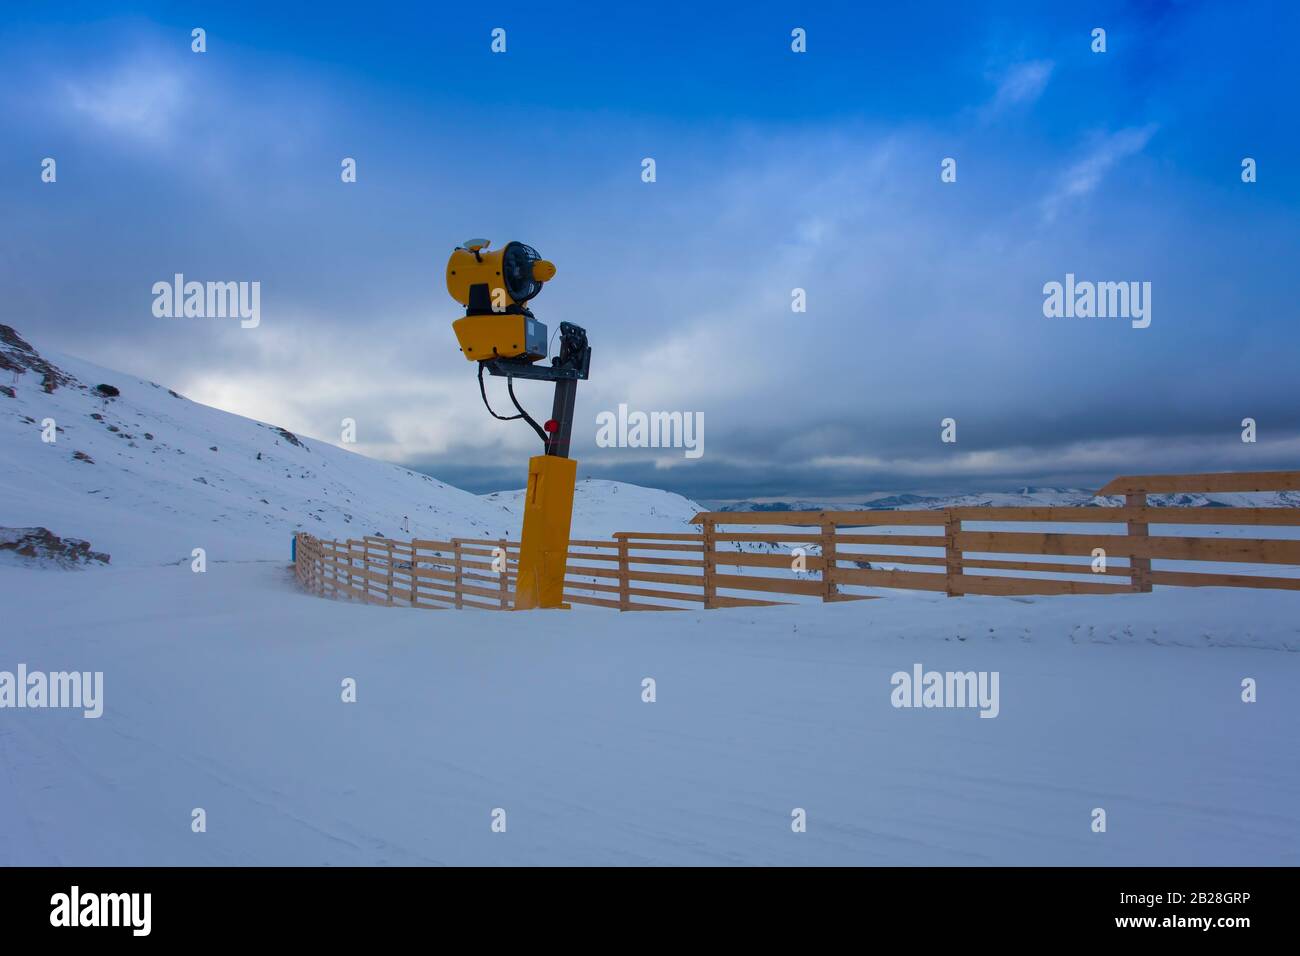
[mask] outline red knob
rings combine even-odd
[[[559,424],[556,420],[552,419],[545,422],[543,427],[546,432],[551,433],[556,433],[559,429]]]

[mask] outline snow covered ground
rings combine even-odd
[[[1294,739],[1300,703],[1300,597],[1295,593],[1160,589],[1145,596],[945,599],[915,592],[838,605],[622,615],[598,609],[520,614],[367,607],[300,594],[282,562],[216,562],[202,575],[181,566],[65,572],[0,568],[0,602],[6,610],[0,669],[104,671],[104,716],[91,720],[72,710],[0,710],[0,864],[1300,864],[1300,769]],[[973,709],[895,709],[890,675],[919,663],[926,669],[999,672],[999,715],[982,720]],[[1258,681],[1258,703],[1241,702],[1241,681]],[[192,809],[206,810],[207,833],[191,833]],[[1089,829],[1097,806],[1108,813],[1107,833]],[[341,701],[342,680],[357,680],[357,702]],[[791,832],[793,809],[807,812],[807,833]],[[506,833],[490,829],[496,808],[506,810]],[[656,702],[641,700],[646,677],[656,680]]]

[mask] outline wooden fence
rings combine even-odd
[[[666,533],[617,532],[608,540],[575,539],[569,544],[566,601],[621,610],[744,607],[796,602],[859,600],[877,596],[870,589],[919,589],[958,595],[1097,594],[1150,591],[1153,585],[1300,589],[1300,507],[1152,507],[1147,498],[1153,494],[1300,490],[1300,472],[1117,477],[1098,493],[1124,498],[1116,507],[973,507],[915,511],[707,512],[694,516],[700,532]],[[305,588],[318,593],[384,604],[450,608],[510,609],[514,588],[519,542],[479,538],[401,541],[380,537],[326,542],[302,533],[296,537],[296,573]]]

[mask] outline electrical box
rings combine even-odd
[[[495,357],[523,359],[530,362],[546,358],[548,344],[548,330],[545,324],[528,315],[505,313],[466,316],[453,322],[453,328],[463,354],[470,361],[484,361]]]

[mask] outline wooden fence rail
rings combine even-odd
[[[694,516],[699,532],[618,532],[607,540],[574,539],[570,542],[565,601],[619,610],[659,610],[764,606],[795,601],[846,601],[876,597],[864,589],[918,589],[958,595],[1097,594],[1150,591],[1154,585],[1300,589],[1300,507],[1153,507],[1147,495],[1181,492],[1249,492],[1300,490],[1300,472],[1117,477],[1098,494],[1124,496],[1122,507],[968,507],[918,511],[708,512]],[[375,536],[328,542],[304,533],[295,538],[295,571],[303,587],[316,593],[380,604],[435,608],[510,609],[520,545],[507,539],[464,538],[400,541]],[[1094,524],[1101,530],[1045,530],[1038,526]]]

